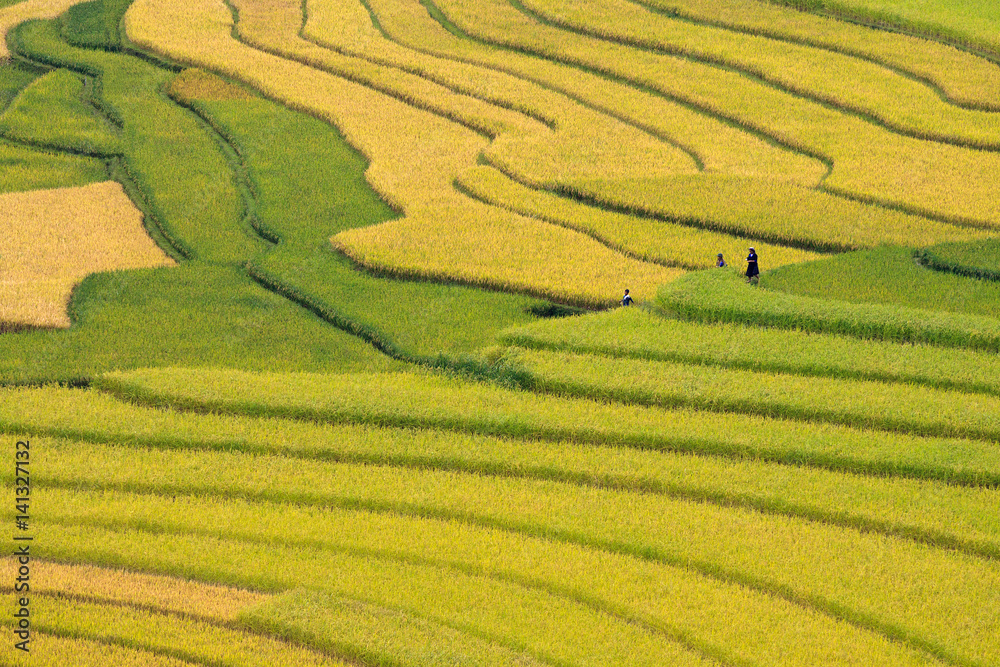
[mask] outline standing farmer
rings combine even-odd
[[[622,306],[630,306],[633,302],[633,300],[629,293],[629,289],[625,289],[624,295],[622,299]]]
[[[757,284],[759,279],[758,258],[754,248],[750,247],[747,259],[748,266],[747,267],[746,274],[747,282],[754,284]]]

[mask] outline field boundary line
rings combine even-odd
[[[464,196],[488,206],[499,208],[526,217],[586,235],[609,249],[636,260],[671,268],[681,268],[689,270],[700,268],[677,261],[671,261],[646,253],[636,252],[613,240],[605,237],[594,231],[565,222],[512,205],[493,202],[486,198],[477,194],[463,184],[460,176],[453,181],[454,188]],[[491,167],[497,168],[490,162]]]
[[[915,259],[923,266],[931,270],[944,273],[951,273],[961,276],[980,280],[996,282],[1000,280],[1000,270],[995,270],[984,267],[967,266],[949,262],[938,257],[932,247],[916,250]]]
[[[149,219],[158,232],[153,236],[154,240],[165,239],[169,244],[162,249],[173,259],[192,260],[198,258],[194,250],[182,240],[165,220],[149,194],[150,189],[138,175],[127,157],[123,154],[117,162],[120,173],[126,177],[120,181],[126,192],[143,214],[145,219]],[[94,90],[98,93],[103,90],[103,69],[79,62],[72,62],[56,57],[27,50],[19,38],[22,27],[34,22],[24,22],[8,34],[8,42],[12,52],[30,62],[46,67],[63,68],[94,79]],[[98,106],[109,118],[122,121],[121,113],[111,103],[105,100]],[[109,167],[113,178],[115,168]]]
[[[750,457],[774,463],[804,465],[833,471],[875,476],[891,475],[916,479],[941,481],[958,486],[978,487],[987,484],[1000,484],[1000,475],[989,478],[959,470],[945,472],[934,468],[889,462],[868,462],[820,453],[812,453],[804,457],[801,452],[749,448],[745,446],[707,441],[703,438],[687,440],[633,436],[605,437],[598,434],[561,429],[536,427],[518,437],[542,442],[563,441],[580,444],[615,445],[644,450],[718,456],[733,458]],[[151,408],[165,408],[198,414],[223,414],[250,418],[273,417],[319,424],[354,424],[447,431],[494,437],[512,437],[499,426],[487,423],[462,423],[440,418],[423,420],[409,416],[388,420],[381,416],[360,417],[326,411],[301,408],[261,409],[253,405],[212,401],[198,402],[117,384],[105,376],[94,379],[91,386],[124,402]]]
[[[658,548],[600,539],[596,540],[572,531],[551,529],[541,525],[519,522],[504,524],[501,520],[457,513],[455,517],[446,517],[470,525],[533,538],[554,540],[584,548],[668,566],[727,585],[743,586],[764,596],[777,598],[795,606],[850,625],[956,666],[969,667],[986,667],[977,662],[963,658],[902,628],[818,595],[800,592],[789,586],[716,565],[710,561],[700,561],[672,556]],[[652,630],[679,644],[683,641],[667,635],[665,629],[639,618],[627,618],[627,611],[591,595],[539,579],[436,558],[430,558],[383,549],[355,547],[308,539],[300,540],[286,538],[280,542],[323,552],[344,553],[391,562],[428,566],[536,589],[609,615],[622,621]],[[228,541],[268,546],[277,540],[257,539],[232,531],[222,533],[197,527],[152,526],[145,521],[67,518],[45,520],[62,525],[93,526],[114,531],[125,529],[164,535],[201,535]],[[371,510],[358,505],[361,511],[408,516],[389,505],[382,509]],[[413,514],[414,518],[440,519],[447,518],[426,514]]]
[[[656,14],[697,25],[724,29],[733,32],[753,36],[763,37],[791,44],[810,47],[821,50],[848,56],[875,64],[934,89],[942,100],[961,109],[995,112],[1000,110],[1000,103],[963,101],[954,99],[932,79],[884,61],[875,56],[840,45],[825,44],[816,42],[805,36],[795,36],[767,29],[764,25],[756,28],[736,26],[723,20],[712,20],[691,15],[677,9],[671,10],[659,7],[644,0],[626,0]],[[836,22],[867,27],[873,30],[901,34],[905,34],[899,31],[882,29],[875,25],[865,25],[858,22],[843,19],[831,12],[819,12],[798,10],[819,17],[828,18]],[[913,34],[907,36],[916,37],[934,43],[941,44],[945,43],[926,36]],[[963,49],[965,52],[998,65],[996,60]],[[795,9],[793,5],[783,5],[777,2],[768,3]]]
[[[159,648],[147,646],[125,639],[116,639],[61,629],[43,621],[39,621],[33,631],[41,634],[63,639],[85,641],[106,646],[110,646],[128,649],[138,652],[174,659],[190,665],[202,665],[206,667],[229,667],[226,663],[202,658],[180,650]],[[44,594],[34,594],[44,597]],[[6,620],[2,625],[7,625]]]
[[[622,86],[655,96],[726,125],[755,137],[768,144],[820,162],[826,166],[826,173],[820,180],[821,184],[832,173],[834,161],[820,152],[775,136],[767,128],[760,128],[693,100],[681,97],[628,79],[604,72],[588,65],[560,60],[543,56],[524,48],[513,45],[494,42],[461,32],[462,38],[475,43],[537,59],[584,72]],[[582,104],[589,104],[577,96],[553,86],[523,76],[514,71],[484,65],[462,58],[450,56],[443,56],[457,61],[481,66],[533,82]],[[433,8],[438,14],[446,19],[433,0],[419,0],[422,5]],[[593,110],[610,115],[611,111],[595,105]],[[431,55],[437,55],[433,50],[413,49]],[[430,12],[432,17],[441,22],[434,12]],[[452,32],[443,22],[442,26]],[[446,25],[455,25],[448,21]]]
[[[360,666],[367,664],[352,657],[278,635],[268,634],[237,620],[227,621],[208,615],[204,615],[158,607],[154,605],[113,599],[100,596],[58,591],[45,590],[34,593],[40,597],[148,613],[194,622],[218,628],[287,644]],[[163,655],[172,655],[173,649],[159,649],[154,647],[141,645],[128,641],[74,633],[70,631],[62,634],[69,637],[121,646]],[[201,658],[178,651],[176,656],[186,656],[180,658],[196,664],[225,666],[226,663]],[[2,585],[0,591],[10,594],[14,590],[8,585]],[[51,627],[46,631],[51,634],[62,631],[54,631]]]
[[[939,27],[929,24],[922,27],[917,24],[911,24],[901,17],[895,17],[888,14],[865,16],[863,11],[854,11],[847,7],[839,4],[823,3],[821,8],[814,0],[761,0],[764,2],[814,15],[870,28],[876,30],[895,33],[932,41],[949,46],[1000,65],[1000,54],[993,47],[985,43],[977,44],[976,40],[963,39],[959,32],[947,33],[951,30],[936,32]]]
[[[555,129],[557,121],[529,108],[528,105],[519,106],[507,103],[498,97],[489,97],[475,91],[470,87],[464,87],[445,76],[430,72],[420,66],[394,62],[388,58],[382,58],[376,54],[357,52],[337,46],[325,40],[306,33],[308,19],[307,0],[302,0],[304,20],[298,34],[299,38],[318,47],[344,56],[366,61],[373,64],[394,69],[423,78],[458,94],[476,98],[486,103],[512,112],[521,114],[544,125],[550,129]],[[365,0],[359,0],[372,17],[373,24],[385,40],[413,53],[442,60],[448,60],[442,57],[420,52],[407,46],[399,44],[390,38],[379,23],[375,14]],[[461,63],[470,67],[474,66],[470,63]],[[475,66],[483,69],[489,69],[482,66]]]
[[[676,643],[681,643],[667,636],[660,630],[641,621],[634,621],[609,611],[587,601],[579,600],[558,590],[547,586],[500,575],[494,575],[476,568],[434,559],[406,555],[383,550],[345,546],[308,540],[291,541],[285,540],[282,545],[292,545],[319,553],[335,553],[368,558],[388,563],[395,563],[428,567],[492,580],[527,589],[532,589],[586,608],[627,624],[648,629]],[[121,532],[122,528],[151,535],[184,536],[206,536],[222,542],[260,546],[273,546],[275,541],[258,539],[236,534],[222,534],[197,528],[152,526],[147,522],[140,522],[61,518],[57,519],[47,518],[49,522],[59,525],[76,527],[85,526],[95,527],[111,532]],[[345,595],[337,590],[336,594],[374,606],[393,609],[518,653],[527,654],[539,661],[558,667],[573,667],[564,661],[527,649],[513,641],[494,635],[470,625],[455,622],[424,613],[413,608],[376,599]]]
[[[678,225],[689,228],[736,236],[738,232],[712,219],[670,215],[654,211],[636,204],[628,205],[607,201],[599,196],[585,192],[574,186],[562,184],[548,185],[540,185],[524,178],[502,164],[484,154],[482,158],[485,163],[516,183],[532,190],[549,194],[603,211]],[[806,239],[795,239],[757,232],[751,237],[764,242],[775,245],[820,253],[833,254],[853,251],[855,248],[833,242],[813,241]],[[594,238],[608,246],[606,241]],[[575,230],[586,234],[583,230]],[[802,188],[807,191],[814,189]]]
[[[114,647],[130,650],[140,654],[144,653],[159,657],[173,659],[185,665],[203,665],[207,667],[228,667],[227,665],[213,661],[205,661],[192,656],[177,654],[173,652],[146,648],[140,648],[128,643],[118,642],[104,638],[87,636],[71,632],[66,632],[51,628],[45,628],[45,624],[41,622],[42,629],[32,630],[41,636],[49,636],[57,639],[83,641],[90,642],[101,646]],[[10,627],[5,619],[0,626]]]
[[[736,414],[810,423],[828,423],[855,428],[926,437],[953,438],[988,441],[1000,445],[1000,429],[993,430],[954,425],[932,424],[921,425],[905,418],[885,416],[866,417],[849,409],[836,409],[796,407],[782,402],[755,402],[751,399],[694,396],[680,393],[660,394],[642,390],[598,387],[571,379],[552,379],[532,373],[530,369],[520,368],[532,378],[531,389],[538,393],[601,401],[610,401],[624,405],[641,405],[666,409],[683,408],[722,414]],[[790,371],[778,371],[777,375],[800,375]],[[854,378],[828,378],[846,382],[855,382]],[[880,383],[896,385],[905,383],[875,380]],[[683,361],[662,363],[676,363],[687,366],[696,365]],[[751,373],[762,372],[752,368]],[[715,365],[726,371],[725,366]],[[587,356],[571,352],[577,356]],[[802,377],[822,377],[806,375]]]
[[[826,182],[833,171],[835,161],[830,157],[803,144],[774,136],[769,128],[731,116],[724,112],[698,101],[681,97],[580,64],[545,58],[525,49],[473,37],[466,38],[498,48],[568,66],[644,92],[656,95],[675,103],[683,105],[691,110],[708,116],[769,143],[819,161],[827,166],[827,172],[821,179],[816,189],[836,197],[910,214],[955,226],[991,230],[995,230],[995,226],[980,220],[931,212],[917,206],[861,194],[830,186]],[[420,0],[422,4],[435,7],[433,0]]]
[[[899,525],[844,511],[831,511],[783,501],[778,502],[747,494],[720,492],[623,474],[594,474],[556,470],[550,467],[505,466],[501,463],[485,464],[463,464],[462,460],[425,457],[386,457],[351,455],[304,456],[291,452],[278,453],[245,448],[239,451],[251,456],[283,458],[331,464],[369,465],[387,469],[397,468],[422,472],[451,472],[500,480],[515,479],[559,484],[574,488],[603,490],[626,494],[661,496],[668,499],[710,505],[727,510],[750,509],[769,516],[782,517],[868,534],[877,534],[944,550],[954,550],[982,560],[1000,561],[1000,541],[975,540],[917,526]],[[246,499],[256,502],[312,507],[398,513],[402,515],[447,520],[465,520],[466,514],[403,503],[379,502],[342,496],[244,490],[230,492],[208,484],[199,487],[129,483],[124,484],[84,482],[45,477],[41,483],[43,487],[70,491],[80,488],[159,496],[176,495],[205,495],[230,500]],[[230,452],[236,448],[160,446],[139,439],[137,445],[160,451],[199,451],[212,454]],[[115,447],[133,447],[122,443],[114,443]],[[104,446],[105,442],[82,441]]]
[[[1000,397],[1000,387],[942,379],[935,381],[914,376],[904,376],[862,371],[842,371],[832,370],[827,372],[811,367],[769,362],[730,360],[722,361],[708,354],[700,355],[690,355],[649,350],[631,350],[597,344],[591,345],[546,341],[514,333],[501,333],[498,338],[501,343],[520,348],[598,356],[611,359],[622,358],[644,361],[679,363],[690,365],[701,365],[758,372],[777,373],[808,377],[817,377],[848,380],[873,381],[896,384],[916,384],[935,389],[960,391],[964,393],[993,395]]]
[[[274,47],[266,46],[248,38],[239,33],[237,39],[242,44],[248,48],[328,74],[372,90],[421,111],[435,115],[447,121],[455,123],[490,140],[495,139],[497,135],[491,130],[456,114],[451,114],[431,103],[409,96],[388,86],[379,86],[374,82],[363,77],[351,75],[329,66],[324,63],[315,61],[307,56],[296,54]],[[346,56],[375,66],[391,68],[383,65],[377,65],[366,59],[353,56]],[[227,6],[238,16],[238,11],[228,0],[224,0]],[[236,30],[240,30],[238,21],[234,24]]]
[[[811,102],[848,116],[852,116],[897,135],[930,142],[990,152],[1000,152],[1000,137],[990,142],[962,138],[945,134],[926,132],[908,128],[865,109],[804,89],[797,88],[772,78],[765,73],[744,65],[705,55],[696,55],[680,49],[674,50],[662,45],[656,46],[625,38],[602,34],[596,30],[579,27],[540,15],[517,0],[507,0],[511,5],[535,21],[566,32],[645,52],[681,58],[707,66],[733,72],[785,94]]]

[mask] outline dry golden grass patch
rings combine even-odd
[[[0,62],[10,59],[10,53],[7,47],[6,38],[7,33],[18,24],[30,19],[40,19],[53,18],[58,16],[71,6],[80,2],[80,0],[25,0],[25,1],[0,9]]]
[[[65,309],[73,286],[88,274],[101,271],[166,266],[174,264],[152,240],[142,226],[142,215],[131,202],[117,182],[102,182],[81,187],[0,194],[0,322],[47,327],[65,327],[71,324]]]
[[[224,621],[234,621],[243,609],[264,602],[272,596],[253,591],[169,577],[89,565],[63,564],[36,560],[32,565],[32,591],[40,593],[65,594],[111,602],[147,606],[161,610]],[[0,561],[0,581],[13,581],[16,564],[13,558],[5,558]]]
[[[130,40],[181,61],[212,69],[251,85],[266,95],[338,126],[348,140],[372,161],[365,176],[379,194],[405,212],[403,219],[337,236],[337,245],[359,261],[371,267],[399,273],[424,275],[548,295],[569,301],[604,305],[615,299],[626,285],[639,297],[652,297],[656,285],[679,275],[679,271],[630,259],[579,233],[476,202],[455,190],[453,183],[458,174],[477,163],[480,154],[490,143],[486,137],[447,119],[348,80],[242,44],[232,37],[232,18],[226,6],[219,0],[141,0],[132,5],[124,20]],[[248,20],[254,9],[263,12],[277,3],[241,3],[240,15]]]

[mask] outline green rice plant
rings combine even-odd
[[[770,289],[811,298],[823,298],[855,303],[870,303],[990,318],[1000,318],[1000,286],[997,282],[977,280],[952,273],[928,270],[914,260],[914,251],[908,248],[887,247],[867,251],[845,254],[792,267],[770,270],[762,283]]]
[[[786,4],[796,8],[814,11],[819,10],[847,19],[924,35],[995,54],[1000,53],[1000,42],[996,38],[1000,17],[996,5],[988,0],[972,0],[958,4],[948,0],[932,0],[915,5],[899,0],[777,0],[778,4]]]
[[[64,13],[70,6],[77,4],[77,0],[33,0],[21,2],[10,2],[10,0],[0,0],[0,38],[0,62],[7,63],[11,58],[11,52],[8,48],[10,34],[15,27],[28,20],[54,19]]]
[[[14,192],[65,187],[75,187],[108,180],[108,171],[103,161],[97,158],[56,153],[0,141],[0,192]]]
[[[0,111],[4,110],[7,106],[21,91],[41,74],[39,70],[25,63],[16,62],[0,64]]]
[[[118,51],[122,45],[119,33],[119,26],[132,0],[91,0],[93,1],[76,4],[69,8],[62,18],[62,36],[70,44],[85,48],[98,48]]]
[[[174,656],[157,654],[116,645],[82,639],[66,638],[42,632],[32,631],[30,654],[14,648],[14,642],[4,642],[0,649],[0,658],[13,667],[63,667],[71,664],[77,667],[103,667],[109,664],[119,665],[123,667],[182,667],[192,664]]]
[[[725,322],[790,329],[910,343],[922,343],[987,351],[1000,351],[1000,320],[991,317],[918,308],[894,304],[856,303],[831,299],[827,296],[815,297],[763,289],[745,283],[737,273],[732,271],[702,271],[687,276],[661,289],[657,301],[658,307],[685,318],[707,322]],[[930,306],[940,304],[940,297],[936,296]],[[770,280],[765,276],[764,284],[769,286]],[[878,288],[867,282],[866,288]]]
[[[79,527],[48,522],[45,527],[51,540],[46,553],[76,560],[99,561],[107,564],[126,563],[145,570],[180,573],[189,578],[229,581],[274,591],[302,588],[320,590],[379,606],[404,610],[507,649],[550,664],[578,664],[586,661],[610,665],[706,665],[715,663],[652,629],[625,621],[608,612],[541,587],[454,568],[359,550],[339,549],[322,540],[291,544],[269,539],[258,541],[217,537],[206,531],[183,530],[155,535],[142,528],[124,528],[123,533],[91,522]],[[53,519],[63,516],[71,522],[80,517],[78,504],[71,500],[65,512],[53,505]],[[136,512],[146,515],[152,505],[131,495]],[[122,538],[102,546],[94,538],[110,539],[113,534]],[[196,506],[177,499],[194,511]]]
[[[262,241],[243,220],[242,204],[223,154],[209,133],[182,109],[163,97],[159,91],[173,74],[137,57],[71,47],[60,39],[57,26],[50,22],[35,21],[23,24],[11,34],[12,43],[19,53],[44,63],[70,68],[98,78],[102,97],[124,125],[121,141],[124,154],[124,169],[137,186],[148,213],[152,213],[171,242],[188,255],[212,261],[245,261],[263,247]]]
[[[927,435],[969,437],[1000,442],[1000,397],[878,381],[822,378],[714,367],[673,362],[640,360],[512,348],[505,352],[500,361],[528,373],[536,390],[601,400],[668,407],[680,406],[706,410],[764,415],[778,418],[837,423],[862,427]]]
[[[868,60],[810,46],[732,30],[722,27],[701,25],[656,13],[627,0],[614,0],[598,2],[574,2],[566,0],[523,0],[523,6],[538,16],[568,29],[615,42],[676,54],[737,69],[786,90],[870,117],[897,131],[929,139],[991,149],[1000,148],[1000,120],[995,113],[957,107],[943,100],[936,89],[908,76]]]
[[[244,612],[241,617],[243,623],[253,629],[318,648],[329,653],[351,656],[364,664],[425,665],[429,667],[457,665],[544,665],[544,662],[443,625],[436,624],[411,613],[343,598],[320,591],[297,589],[276,597],[270,601]]]
[[[808,251],[763,243],[749,239],[651,218],[642,218],[583,204],[572,199],[522,185],[493,168],[482,166],[470,169],[459,176],[457,185],[484,202],[583,231],[608,244],[647,260],[690,268],[706,268],[715,266],[716,257],[720,251],[731,258],[739,255],[749,246],[758,245],[778,265],[816,259],[818,255]],[[664,198],[674,202],[679,192],[671,192]],[[708,226],[717,218],[709,214]]]
[[[807,464],[866,473],[893,474],[977,483],[997,478],[990,468],[997,454],[993,445],[966,441],[957,449],[953,440],[924,440],[916,452],[912,440],[881,433],[767,418],[636,406],[627,408],[594,401],[533,394],[427,375],[399,373],[326,376],[311,374],[257,374],[218,370],[151,369],[104,376],[95,380],[95,385],[129,400],[181,408],[257,416],[287,417],[337,423],[348,422],[409,427],[438,428],[487,435],[613,445],[646,449],[757,457],[761,460]]]
[[[964,276],[987,280],[1000,281],[1000,241],[993,239],[985,239],[981,241],[946,243],[918,250],[918,256],[921,262],[935,270],[949,272]]]
[[[187,662],[233,666],[264,666],[288,662],[309,667],[324,665],[344,667],[348,662],[268,637],[202,621],[140,609],[36,594],[32,596],[34,628],[53,635],[99,642],[162,655],[176,656]]]
[[[133,368],[150,364],[243,366],[255,368],[309,368],[314,370],[396,368],[400,366],[355,337],[334,328],[284,298],[260,287],[235,267],[186,264],[179,267],[96,274],[85,279],[75,291],[69,308],[73,326],[67,331],[31,331],[5,336],[0,352],[0,379],[15,384],[55,381],[79,383],[112,368]]]
[[[1000,154],[922,140],[893,133],[881,125],[786,91],[723,67],[699,63],[684,57],[650,52],[581,35],[538,23],[504,0],[471,3],[466,0],[438,0],[438,7],[466,33],[496,46],[518,50],[610,76],[687,103],[769,137],[785,145],[831,162],[834,167],[822,185],[828,192],[959,223],[993,227],[1000,223],[993,194],[1000,185]],[[628,197],[631,189],[622,187],[622,196]]]
[[[416,511],[450,507],[461,512],[462,521],[401,516],[391,513],[309,509],[235,501],[49,489],[38,511],[48,526],[75,524],[93,529],[198,536],[206,551],[189,565],[190,576],[205,566],[224,569],[227,563],[207,563],[214,540],[273,548],[275,556],[252,563],[243,553],[241,578],[250,578],[277,556],[293,550],[307,557],[316,549],[327,566],[325,590],[387,606],[403,606],[450,624],[456,624],[455,603],[462,601],[463,628],[521,645],[537,656],[539,642],[545,642],[550,660],[604,654],[605,664],[662,664],[664,658],[699,664],[698,653],[751,656],[755,650],[779,656],[786,647],[803,657],[791,661],[805,665],[834,646],[857,647],[860,654],[847,661],[862,664],[924,663],[931,657],[982,664],[997,650],[992,625],[998,612],[987,604],[1000,585],[1000,573],[992,562],[912,542],[752,512],[596,490],[582,495],[573,490],[452,476],[422,483],[425,505]],[[730,612],[740,619],[756,617],[775,634],[704,620],[704,614]],[[301,557],[288,559],[281,580],[298,579],[304,587],[317,587],[296,565]],[[128,555],[144,564],[158,555]],[[802,634],[793,630],[798,623],[815,629]],[[123,547],[113,543],[102,551],[114,553]],[[590,624],[603,617],[603,632]],[[578,632],[589,640],[572,642]],[[705,646],[697,652],[681,646]],[[427,596],[428,583],[438,592]]]
[[[870,340],[792,330],[766,329],[741,324],[689,322],[661,317],[643,310],[622,308],[583,316],[549,320],[507,330],[500,336],[503,343],[524,347],[659,361],[671,361],[794,374],[914,383],[936,387],[1000,395],[1000,363],[993,354],[966,350]]]
[[[120,153],[121,149],[118,137],[111,124],[95,115],[83,102],[84,84],[79,78],[66,69],[58,69],[37,79],[23,90],[0,117],[0,134],[23,143],[36,144],[88,155],[104,157]]]
[[[834,16],[813,14],[774,3],[748,3],[737,0],[643,0],[642,4],[651,9],[714,25],[722,25],[735,30],[811,45],[873,60],[906,72],[933,84],[955,103],[974,108],[997,110],[997,94],[1000,90],[1000,73],[990,60],[943,43],[900,32],[865,26],[853,21],[837,20]]]
[[[281,241],[275,248],[249,265],[252,276],[274,289],[286,290],[294,299],[395,356],[410,359],[434,359],[438,354],[464,355],[492,342],[496,333],[510,323],[531,321],[528,309],[543,305],[531,298],[431,282],[406,282],[357,272],[346,258],[329,251],[329,237],[339,231],[391,219],[396,213],[374,193],[364,179],[366,162],[332,126],[259,97],[251,101],[188,99],[183,100],[212,123],[238,151],[255,193],[256,217]]]
[[[333,123],[373,162],[367,173],[369,181],[382,196],[408,213],[405,219],[338,233],[333,245],[364,267],[400,277],[432,278],[522,292],[573,303],[604,306],[614,301],[624,279],[633,284],[636,296],[651,295],[655,286],[679,274],[677,270],[633,260],[609,249],[584,235],[478,203],[457,192],[452,185],[456,173],[474,164],[487,139],[466,128],[393,99],[371,89],[247,46],[233,39],[230,29],[232,18],[224,7],[212,9],[195,21],[179,5],[150,3],[135,4],[126,17],[129,38],[148,48],[197,65],[217,69],[260,90],[264,94]],[[420,153],[421,169],[413,169],[415,151]]]

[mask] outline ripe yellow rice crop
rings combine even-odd
[[[963,479],[974,483],[996,479],[995,470],[1000,453],[995,446],[976,441],[922,439],[920,445],[902,435],[815,425],[797,421],[699,411],[630,406],[625,420],[619,407],[596,401],[548,396],[407,373],[333,375],[268,373],[258,374],[222,370],[148,369],[126,373],[109,373],[94,383],[122,398],[157,405],[338,423],[345,422],[452,429],[487,435],[539,438],[654,449],[757,457],[763,460],[795,462],[860,472],[890,473],[939,479]],[[952,463],[958,455],[962,463]]]
[[[264,582],[273,587],[300,581],[302,586],[362,600],[381,606],[406,610],[541,659],[550,664],[640,665],[644,666],[673,665],[707,666],[715,663],[675,641],[660,630],[628,622],[596,605],[583,603],[559,590],[462,569],[394,558],[367,550],[359,553],[337,548],[321,537],[310,544],[236,539],[205,534],[152,534],[144,530],[129,530],[87,525],[81,527],[51,524],[47,531],[53,549],[70,558],[131,559],[162,571],[184,568],[189,572],[243,582]]]
[[[78,667],[106,667],[111,664],[120,667],[190,667],[191,663],[179,658],[97,641],[67,638],[35,630],[32,635],[30,654],[14,648],[13,642],[3,642],[0,646],[0,658],[13,667],[64,667],[69,664]]]
[[[443,118],[392,99],[369,88],[248,47],[231,38],[232,19],[224,4],[210,0],[165,1],[142,0],[132,5],[125,19],[129,37],[138,43],[181,60],[208,67],[247,82],[269,95],[339,126],[349,140],[373,161],[366,175],[375,189],[406,212],[406,218],[369,228],[342,233],[335,238],[336,246],[367,266],[393,272],[426,275],[520,290],[593,305],[610,303],[628,286],[640,299],[651,297],[655,286],[679,275],[680,271],[633,260],[611,250],[584,235],[476,202],[454,190],[454,177],[476,162],[487,142],[486,138]]]
[[[462,94],[423,77],[393,67],[389,67],[318,46],[298,36],[302,22],[302,4],[293,0],[239,0],[233,4],[240,11],[239,34],[248,44],[344,77],[461,123],[477,131],[491,135],[508,132],[531,134],[547,131],[544,125],[515,111],[489,104],[476,97]]]
[[[69,7],[79,2],[79,0],[25,0],[25,1],[0,9],[0,64],[10,58],[6,37],[8,32],[18,24],[31,19],[53,18],[59,16]]]
[[[439,0],[439,4],[460,28],[482,39],[604,72],[694,104],[813,154],[821,155],[833,162],[833,171],[823,184],[827,189],[863,199],[900,206],[913,211],[986,226],[1000,227],[1000,203],[994,194],[1000,189],[1000,153],[979,151],[896,134],[879,125],[779,89],[730,70],[701,63],[682,57],[650,52],[556,29],[532,21],[504,0]]]
[[[249,100],[255,98],[250,92],[211,73],[195,68],[188,68],[172,79],[167,88],[170,95],[176,99],[187,100]]]
[[[494,667],[504,665],[512,667],[543,667],[549,663],[537,659],[527,653],[400,609],[385,607],[320,591],[297,589],[276,597],[266,604],[249,611],[243,618],[245,624],[268,633],[307,639],[310,645],[331,652],[342,651],[345,644],[358,646],[368,659],[363,664],[379,664],[377,656],[385,656],[383,664],[399,664],[399,656],[406,656],[408,664],[430,667]]]
[[[1000,97],[1000,69],[991,61],[950,45],[901,33],[867,27],[769,3],[738,0],[644,0],[643,4],[695,19],[724,25],[756,34],[763,34],[802,42],[873,59],[925,79],[942,89],[948,98],[958,103],[997,110]]]
[[[267,600],[269,595],[247,590],[170,577],[88,565],[63,564],[36,560],[32,565],[32,574],[37,576],[32,583],[32,590],[40,593],[61,594],[124,604],[150,606],[160,610],[225,621],[235,621],[242,610]],[[13,558],[0,559],[0,569],[5,581],[13,581],[16,563]]]
[[[666,17],[625,0],[524,0],[525,6],[558,23],[608,39],[723,63],[757,75],[788,90],[799,92],[844,108],[859,111],[901,130],[925,137],[961,142],[980,147],[1000,147],[1000,114],[960,108],[943,100],[934,88],[871,61],[812,47]]]
[[[402,99],[437,112],[494,136],[502,134],[492,148],[523,169],[542,173],[544,179],[585,173],[602,174],[692,173],[697,169],[692,158],[674,146],[615,119],[574,104],[571,114],[562,113],[563,121],[552,131],[540,123],[508,109],[488,104],[475,97],[456,94],[424,78],[373,64],[365,60],[349,58],[312,45],[297,36],[301,20],[301,4],[292,0],[244,0],[235,4],[241,10],[239,31],[250,43],[361,82],[380,90],[391,92]]]
[[[514,181],[493,168],[482,166],[465,171],[457,181],[464,189],[487,203],[584,231],[610,244],[646,259],[689,268],[706,268],[715,266],[717,253],[721,252],[735,264],[749,246],[754,246],[768,258],[768,265],[778,266],[818,258],[816,253],[674,223],[628,215],[582,204],[572,199],[529,188]],[[665,199],[671,201],[669,192]]]
[[[419,52],[435,53],[444,59],[476,64],[491,74],[488,91],[499,89],[501,85],[512,86],[519,104],[527,104],[538,113],[548,116],[566,104],[550,91],[556,91],[674,139],[699,157],[707,171],[750,176],[764,176],[814,186],[825,176],[828,167],[818,160],[777,146],[731,125],[664,98],[591,73],[515,52],[504,52],[451,35],[432,19],[422,5],[404,0],[373,0],[370,4],[379,18],[381,27],[398,43]],[[332,41],[342,24],[322,11],[336,4],[337,16],[349,15],[342,0],[311,7],[307,30],[327,41]],[[525,88],[523,81],[539,84]],[[371,29],[369,16],[363,19]],[[481,71],[473,79],[485,76]]]
[[[81,187],[4,194],[0,197],[0,322],[47,327],[66,327],[71,324],[65,309],[73,287],[89,273],[144,267],[169,266],[174,264],[152,240],[142,226],[142,217],[117,182],[105,182]]]
[[[124,645],[146,651],[184,656],[197,664],[238,665],[250,667],[267,667],[279,664],[300,665],[304,667],[347,667],[347,663],[336,658],[270,637],[182,616],[154,612],[125,606],[109,605],[45,595],[37,595],[32,598],[38,630],[75,637],[82,637],[114,645]]]
[[[576,181],[572,185],[573,191],[597,202],[657,216],[678,217],[734,234],[828,250],[854,250],[888,244],[918,246],[934,244],[938,240],[968,240],[988,238],[990,234],[983,230],[958,226],[865,203],[839,200],[827,193],[777,181],[705,174],[698,176],[676,176],[659,179],[601,180]]]
[[[1000,440],[1000,397],[880,381],[806,377],[785,373],[759,372],[673,362],[615,358],[593,355],[514,348],[508,351],[506,359],[531,374],[538,389],[601,400],[611,399],[627,403],[672,406],[678,405],[725,412],[742,412],[818,422],[824,421],[894,431]]]
[[[629,654],[641,665],[699,663],[695,655],[669,640],[680,635],[695,645],[731,643],[748,658],[753,650],[801,652],[798,664],[813,664],[834,645],[854,654],[848,664],[926,664],[925,647],[972,662],[990,659],[1000,641],[992,630],[1000,611],[989,603],[1000,585],[1000,571],[991,561],[897,537],[870,534],[813,521],[712,504],[603,489],[580,490],[569,484],[366,466],[344,466],[340,474],[353,479],[346,502],[383,510],[368,512],[330,508],[331,497],[318,507],[193,496],[51,489],[39,513],[53,518],[50,541],[54,550],[98,552],[148,563],[185,557],[187,570],[211,570],[233,581],[232,568],[239,568],[240,580],[314,582],[316,570],[325,571],[322,589],[386,606],[398,606],[469,628],[535,651],[542,645],[564,660],[579,656],[581,640],[598,664],[618,664]],[[127,538],[97,542],[101,528],[160,535],[159,549],[139,554]],[[197,556],[169,546],[170,538],[193,532],[203,552]],[[78,545],[64,543],[67,523],[94,530],[94,537]],[[706,622],[719,613],[738,613],[739,623]],[[252,552],[256,547],[274,550],[271,557],[257,559],[231,549]],[[231,556],[211,558],[216,546],[229,546]],[[799,635],[793,618],[812,630]],[[278,557],[285,568],[273,572]]]

